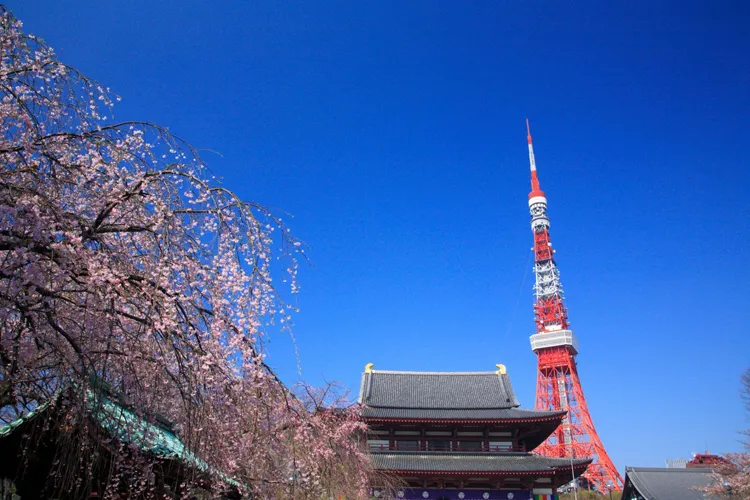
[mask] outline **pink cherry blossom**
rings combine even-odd
[[[362,439],[364,427],[345,400],[326,389],[284,387],[264,361],[266,331],[287,328],[294,308],[288,300],[297,290],[298,258],[305,250],[272,212],[215,183],[193,147],[156,124],[136,122],[113,123],[112,106],[119,99],[103,86],[62,63],[41,39],[24,34],[21,23],[5,10],[0,11],[0,349],[0,419],[6,423],[23,416],[48,401],[62,388],[76,388],[63,428],[84,428],[85,432],[61,433],[67,442],[57,444],[66,454],[51,480],[60,490],[80,488],[89,479],[102,434],[89,423],[92,401],[106,384],[109,394],[148,422],[162,416],[172,423],[187,452],[205,464],[215,491],[228,481],[260,498],[366,498],[371,474]],[[114,499],[124,481],[132,493],[148,497],[166,494],[158,489],[154,459],[143,453],[136,459],[124,441],[119,448],[108,445],[116,457],[104,495]],[[169,495],[188,495],[192,486],[188,482]]]

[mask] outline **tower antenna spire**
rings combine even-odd
[[[532,137],[530,131],[529,119],[527,118],[526,117],[527,136],[528,144],[532,144]]]
[[[536,196],[544,196],[544,194],[541,190],[537,174],[535,159],[532,141],[532,137],[530,131],[530,127],[528,118],[526,118],[527,136],[529,155],[530,166],[531,176],[531,192],[529,196],[530,199]]]
[[[564,304],[564,294],[550,237],[550,222],[547,212],[547,198],[539,186],[528,118],[526,119],[531,175],[531,189],[528,202],[531,215],[531,226],[534,238],[535,310],[536,333],[530,337],[532,350],[538,355],[537,385],[535,406],[537,410],[563,410],[568,412],[561,424],[544,444],[537,448],[537,452],[543,455],[557,457],[591,457],[593,462],[583,476],[603,494],[607,488],[621,490],[623,482],[607,453],[597,433],[590,415],[579,378],[575,357],[579,349],[577,338],[570,328],[567,309]]]

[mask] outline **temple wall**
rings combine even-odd
[[[535,488],[533,491],[533,500],[558,500],[558,496],[553,489],[547,488]]]
[[[473,500],[535,500],[530,491],[526,490],[499,490],[443,489],[421,488],[408,489],[398,490],[394,500]],[[389,498],[382,495],[378,490],[374,490],[371,499]]]

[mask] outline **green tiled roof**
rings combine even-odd
[[[108,434],[122,443],[132,445],[143,452],[159,458],[179,461],[188,466],[206,473],[215,473],[226,483],[239,488],[239,483],[213,468],[189,450],[174,432],[163,426],[144,418],[108,396],[109,389],[104,384],[94,384],[94,388],[102,388],[96,391],[85,389],[85,405],[91,416]],[[61,392],[57,392],[52,398],[24,416],[0,428],[0,439],[10,435],[19,427],[40,415],[59,399]]]
[[[57,398],[57,395],[50,400],[40,405],[32,411],[10,423],[0,428],[0,439],[11,434],[24,423],[34,419],[38,415],[44,412]]]
[[[107,431],[111,436],[124,443],[133,445],[142,451],[150,453],[161,458],[180,460],[203,471],[208,471],[208,466],[185,447],[184,443],[171,431],[155,423],[149,421],[103,395],[97,396],[92,390],[86,390],[86,406],[101,427]]]

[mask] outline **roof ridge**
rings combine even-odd
[[[690,472],[705,472],[703,473],[713,472],[713,468],[709,467],[672,468],[668,467],[663,468],[655,467],[640,467],[626,466],[626,472],[667,472],[672,473],[683,472],[681,473]]]
[[[441,372],[403,371],[381,370],[376,370],[372,369],[369,373],[395,374],[412,375],[498,375],[497,371],[469,372]]]
[[[492,406],[472,407],[458,406],[454,407],[432,406],[409,406],[409,407],[389,405],[384,405],[364,403],[365,406],[372,408],[394,409],[415,410],[497,410],[520,409],[516,406]],[[536,410],[527,410],[531,412]],[[548,413],[544,409],[543,412]]]
[[[505,451],[499,452],[478,452],[450,451],[425,451],[423,450],[409,451],[389,450],[387,451],[374,451],[372,454],[406,456],[428,456],[432,457],[439,456],[462,456],[460,457],[474,456],[483,458],[490,457],[535,457],[538,456],[531,453],[519,451],[515,452],[509,452]],[[555,458],[553,457],[542,457],[545,458]]]

